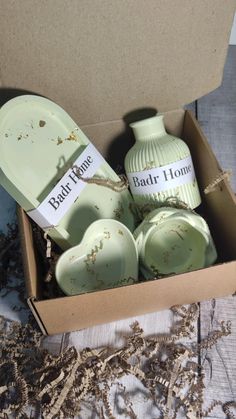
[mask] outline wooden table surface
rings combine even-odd
[[[231,335],[221,339],[213,348],[202,353],[201,362],[207,373],[206,378],[205,405],[214,400],[219,400],[224,402],[231,401],[236,402],[236,297],[229,296],[221,299],[214,299],[199,304],[200,310],[200,319],[197,326],[197,332],[192,340],[197,342],[211,331],[217,328],[222,320],[230,320],[232,324],[232,331]],[[220,88],[206,96],[190,106],[194,111],[223,169],[233,169],[231,184],[236,192],[236,53],[236,46],[230,46],[225,68],[223,82]],[[79,349],[86,347],[94,348],[106,345],[118,346],[122,344],[122,336],[129,330],[129,326],[135,319],[139,322],[147,335],[162,332],[168,332],[173,322],[173,316],[170,310],[149,314],[90,328],[85,330],[45,338],[44,345],[54,351],[60,351],[68,345],[74,345]],[[0,314],[12,319],[26,323],[28,318],[29,310],[18,298],[17,292],[12,291],[4,297],[4,288],[0,292]],[[4,190],[0,188],[0,229],[6,231],[6,224],[15,219],[15,203]],[[135,401],[135,412],[138,418],[154,418],[155,414],[149,412],[144,400],[139,395]],[[225,418],[226,416],[220,407],[216,407],[207,417],[212,418]],[[131,378],[127,385],[130,389],[137,385]],[[88,413],[84,413],[83,418],[93,417]],[[23,279],[12,279],[12,281],[23,281]],[[126,417],[121,414],[115,417]],[[21,307],[20,311],[14,308]]]

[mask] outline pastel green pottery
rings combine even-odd
[[[56,277],[58,284],[65,294],[72,295],[131,284],[137,281],[138,277],[138,254],[134,238],[128,229],[121,223],[117,221],[108,219],[95,221],[86,231],[80,244],[64,252],[57,262],[55,272]]]
[[[160,275],[173,274],[177,274],[191,271],[210,266],[216,261],[217,255],[215,247],[207,224],[203,218],[189,210],[164,207],[151,211],[134,232],[134,234],[139,254],[141,271],[147,279]]]
[[[88,226],[97,219],[106,218],[115,219],[122,222],[133,232],[134,226],[134,218],[130,210],[131,196],[128,190],[118,192],[103,186],[82,181],[78,176],[92,179],[95,174],[97,178],[121,181],[119,178],[77,125],[63,109],[51,101],[39,96],[27,95],[15,98],[6,103],[0,110],[0,183],[38,225],[42,228],[64,249],[68,248],[79,243]]]
[[[188,207],[192,209],[200,205],[201,200],[189,149],[186,143],[182,140],[167,133],[164,126],[162,114],[157,116],[136,122],[130,125],[133,130],[136,142],[126,155],[125,160],[125,168],[134,200],[139,204],[158,203],[166,201],[169,197],[176,198],[186,203]]]

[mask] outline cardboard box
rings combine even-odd
[[[183,138],[190,147],[209,225],[222,263],[209,268],[170,277],[82,295],[43,300],[40,291],[42,279],[30,222],[25,213],[20,209],[19,214],[25,274],[30,306],[43,332],[49,334],[70,331],[166,308],[176,304],[185,304],[234,293],[236,288],[236,204],[233,192],[226,180],[222,181],[212,193],[204,195],[203,190],[222,172],[197,122],[191,114],[180,107],[220,86],[235,7],[235,1],[222,2],[218,0],[184,0],[180,2],[156,0],[143,1],[137,0],[95,2],[91,0],[69,1],[65,10],[65,1],[49,1],[44,6],[32,0],[21,2],[10,0],[3,6],[4,12],[0,18],[0,25],[6,36],[0,36],[1,50],[1,102],[26,90],[46,96],[60,104],[75,120],[102,153],[114,167],[122,163],[125,155],[132,142],[131,134],[126,123],[148,116],[152,116],[156,111],[165,112],[165,123],[168,131]]]

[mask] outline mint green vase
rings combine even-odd
[[[174,198],[184,203],[191,209],[198,207],[201,203],[201,199],[192,161],[189,148],[183,140],[167,133],[164,126],[162,114],[157,116],[136,122],[130,125],[133,130],[136,142],[126,155],[125,160],[125,168],[134,200],[139,204],[156,203],[161,203],[170,198]]]

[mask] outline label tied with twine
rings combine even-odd
[[[28,211],[27,214],[44,230],[51,228],[57,225],[79,196],[89,182],[100,186],[104,186],[119,192],[128,187],[125,179],[121,178],[117,181],[113,181],[109,179],[104,179],[94,176],[97,171],[105,161],[102,155],[98,152],[94,146],[90,143],[76,160],[73,165],[58,182],[39,206],[35,209]]]

